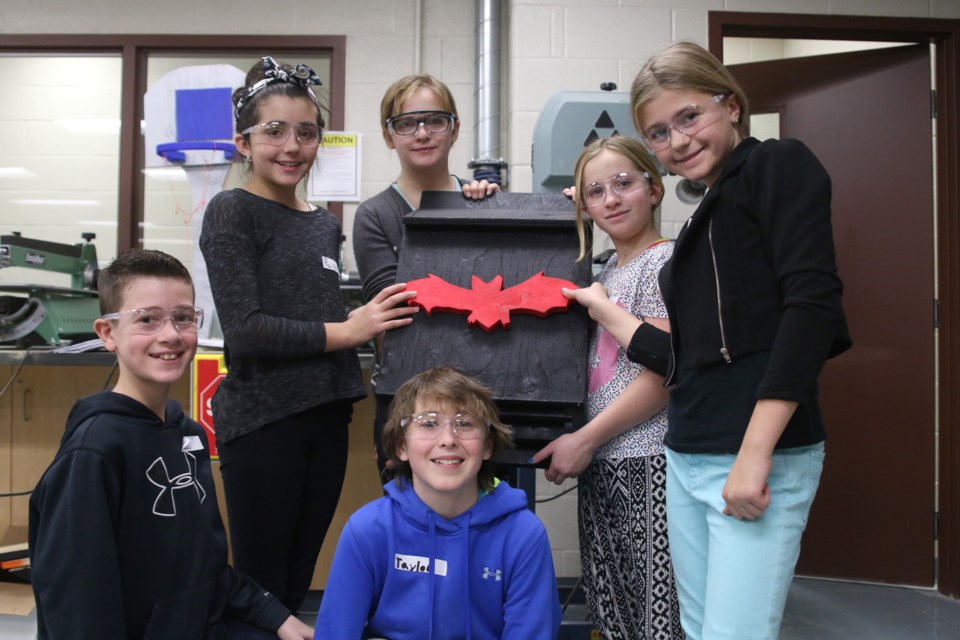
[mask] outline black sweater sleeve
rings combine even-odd
[[[264,300],[294,300],[303,296],[305,280],[310,273],[304,269],[303,278],[290,278],[271,281],[263,275],[259,244],[263,242],[262,230],[257,228],[255,207],[266,205],[256,201],[243,201],[232,192],[221,192],[209,204],[204,217],[200,246],[207,265],[212,291],[231,358],[295,359],[324,353],[326,346],[324,319],[297,319],[270,313],[264,306]],[[284,246],[285,259],[292,263],[312,264],[313,258],[305,254],[319,250],[305,238],[282,237],[278,234],[269,241]],[[338,290],[334,288],[328,305],[342,304]],[[314,287],[314,293],[320,293],[326,290]]]
[[[632,361],[640,364],[661,375],[667,376],[670,358],[670,333],[661,330],[649,323],[644,322],[637,329],[631,339],[626,355]]]
[[[79,450],[58,459],[45,474],[30,500],[29,535],[32,583],[37,605],[37,615],[42,639],[74,638],[121,639],[126,638],[126,624],[118,544],[115,534],[121,491],[119,478],[99,452]]]
[[[759,145],[751,156],[744,172],[760,224],[764,231],[767,253],[771,258],[782,293],[783,314],[777,332],[766,373],[757,390],[757,397],[801,401],[806,400],[826,360],[850,347],[850,342],[841,303],[842,285],[838,277],[831,222],[831,183],[827,172],[808,148],[794,139]]]

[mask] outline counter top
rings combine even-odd
[[[26,349],[0,348],[0,365],[17,365],[21,364],[30,365],[58,366],[62,365],[75,366],[112,366],[116,360],[115,353],[104,351],[93,351],[78,353],[54,353],[52,348],[46,347],[33,347]]]
[[[0,347],[0,366],[11,365],[16,366],[21,364],[28,365],[53,366],[112,366],[116,360],[114,353],[106,351],[92,351],[77,353],[54,353],[51,347],[34,347],[26,349],[20,349]],[[374,356],[369,352],[359,352],[360,360],[362,368],[370,368]],[[208,349],[201,349],[196,353],[220,353],[220,350]]]

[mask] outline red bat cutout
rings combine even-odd
[[[560,291],[561,287],[576,289],[578,285],[563,279],[544,276],[542,271],[519,284],[503,290],[503,275],[497,275],[488,283],[473,274],[470,290],[454,285],[431,273],[425,278],[408,282],[405,289],[417,291],[417,295],[408,301],[408,305],[421,307],[429,316],[436,311],[468,315],[468,326],[478,325],[488,333],[493,331],[499,323],[506,330],[510,325],[510,314],[514,313],[544,317],[551,313],[568,310],[570,302]]]

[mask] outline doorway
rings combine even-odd
[[[755,109],[778,115],[784,136],[803,138],[833,175],[835,237],[855,349],[827,364],[820,383],[828,432],[828,459],[797,573],[837,578],[925,586],[956,596],[960,590],[960,539],[956,531],[960,478],[952,460],[960,459],[958,412],[957,301],[957,234],[943,234],[958,227],[956,134],[957,118],[955,65],[960,24],[956,21],[726,13],[710,13],[710,47],[721,58],[723,36],[933,42],[937,44],[937,154],[930,153],[931,135],[928,45],[735,68]],[[867,125],[864,109],[885,120]],[[932,158],[937,160],[939,180],[933,183]],[[939,471],[935,433],[940,428]],[[933,336],[939,321],[939,346]],[[939,504],[934,488],[939,481]]]

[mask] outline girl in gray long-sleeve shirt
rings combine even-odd
[[[354,402],[366,395],[354,347],[387,330],[408,324],[415,309],[403,305],[410,297],[401,284],[384,289],[366,305],[347,316],[339,285],[340,222],[329,212],[298,198],[297,187],[314,165],[323,125],[319,104],[310,87],[321,82],[307,65],[280,65],[267,56],[248,73],[246,84],[235,92],[236,144],[250,175],[241,188],[217,194],[207,205],[200,242],[224,334],[228,373],[212,401],[235,566],[275,594],[291,611],[296,611],[308,590],[320,548],[340,496],[347,455],[347,430]]]
[[[388,148],[396,151],[402,170],[397,180],[380,193],[363,202],[356,212],[353,230],[353,247],[365,297],[369,300],[395,281],[403,230],[402,217],[420,206],[423,191],[462,191],[466,197],[481,199],[498,190],[499,185],[483,180],[464,183],[450,173],[449,154],[459,134],[460,123],[453,95],[444,83],[430,75],[409,75],[398,80],[389,87],[382,98],[380,110],[382,134]],[[378,397],[374,433],[378,454],[378,464],[383,474],[386,457],[379,447],[379,435],[386,417],[389,397]]]

